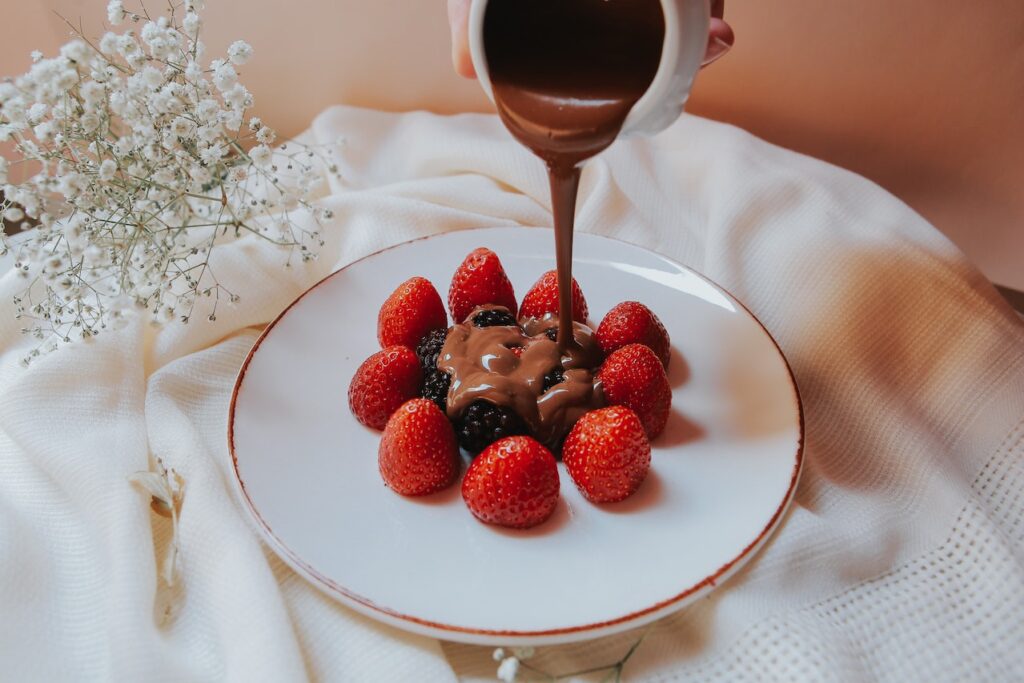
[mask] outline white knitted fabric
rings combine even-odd
[[[934,229],[888,193],[852,174],[762,142],[735,128],[687,116],[654,140],[621,141],[585,170],[579,204],[578,229],[617,237],[660,251],[708,275],[742,299],[772,332],[793,366],[806,411],[806,468],[791,512],[768,546],[746,569],[698,604],[655,625],[625,670],[627,680],[927,681],[1024,679],[1024,327],[979,273]],[[139,322],[46,357],[27,371],[16,366],[28,343],[18,332],[10,299],[20,286],[12,273],[0,280],[0,676],[15,681],[293,681],[414,681],[494,678],[491,649],[441,643],[382,626],[332,602],[292,573],[261,545],[232,494],[225,436],[228,401],[235,374],[258,329],[321,276],[382,247],[433,232],[483,226],[550,223],[544,169],[489,116],[442,117],[337,108],[322,114],[308,135],[324,143],[346,138],[337,148],[345,183],[332,185],[321,200],[337,214],[317,264],[285,270],[283,253],[250,237],[215,250],[217,275],[244,296],[235,308],[218,310],[218,321],[155,329]],[[150,513],[146,496],[127,483],[129,474],[146,468],[150,454],[158,455],[188,480],[180,527],[181,575],[174,591],[159,585],[156,567],[169,539],[168,523]],[[615,660],[637,639],[630,633],[587,643],[541,649],[530,663],[556,674]]]

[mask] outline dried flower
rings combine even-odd
[[[525,669],[536,677],[540,677],[552,682],[571,679],[600,672],[607,672],[606,676],[601,680],[621,682],[624,668],[651,630],[652,626],[648,626],[620,659],[612,663],[601,666],[589,666],[582,670],[558,674],[552,674],[538,667],[529,664],[524,661],[534,656],[537,651],[532,647],[517,647],[511,648],[512,654],[508,655],[504,648],[496,648],[492,654],[494,660],[499,663],[496,673],[497,678],[506,683],[512,683],[516,678],[521,668]]]
[[[497,678],[505,683],[514,683],[516,677],[520,666],[520,661],[515,657],[508,657],[502,660],[497,670]]]
[[[18,262],[28,287],[15,299],[17,316],[32,323],[24,331],[40,341],[23,361],[27,364],[60,341],[96,336],[110,324],[122,324],[141,312],[157,323],[192,320],[199,305],[211,307],[202,316],[214,320],[218,302],[238,299],[210,269],[210,251],[219,243],[247,234],[276,243],[304,262],[314,259],[323,224],[332,214],[310,203],[324,172],[338,173],[318,149],[292,142],[274,151],[275,132],[253,117],[245,134],[240,132],[254,98],[239,81],[234,65],[246,63],[254,51],[240,40],[228,49],[228,58],[207,62],[200,34],[202,2],[186,0],[184,17],[170,5],[168,16],[130,13],[121,0],[110,0],[107,9],[109,23],[116,26],[129,18],[142,23],[140,32],[106,33],[96,46],[81,36],[67,43],[55,58],[36,57],[27,75],[0,82],[0,142],[13,141],[19,159],[0,158],[0,214],[14,223],[29,219],[41,226],[19,249]],[[42,169],[16,185],[9,183],[15,167]],[[276,173],[278,167],[294,170],[295,186],[282,187]],[[295,220],[300,213],[315,225],[306,230]]]
[[[161,576],[169,587],[175,583],[177,568],[177,559],[179,551],[177,535],[178,527],[178,519],[184,498],[185,481],[175,470],[166,468],[160,458],[154,460],[154,470],[137,472],[129,476],[129,480],[150,494],[150,507],[154,513],[172,519],[172,537],[161,568]]]

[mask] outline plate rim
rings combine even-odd
[[[412,615],[381,605],[344,587],[317,571],[281,540],[263,518],[248,493],[240,471],[235,442],[235,421],[238,398],[249,366],[263,342],[280,321],[303,299],[329,280],[355,265],[385,252],[436,237],[471,231],[518,230],[553,230],[542,226],[481,226],[439,232],[423,235],[379,249],[350,262],[325,276],[307,288],[266,325],[248,352],[236,376],[228,408],[227,437],[235,491],[250,514],[250,523],[281,559],[321,591],[363,614],[408,631],[458,642],[493,645],[508,644],[510,640],[537,645],[563,643],[593,638],[644,625],[684,607],[727,580],[755,556],[779,526],[795,495],[804,464],[805,422],[803,405],[798,385],[791,366],[777,341],[761,320],[741,301],[717,282],[672,258],[646,247],[617,238],[590,233],[582,234],[624,244],[649,252],[694,275],[725,295],[757,324],[774,347],[786,370],[797,410],[798,436],[794,463],[789,486],[781,502],[759,534],[737,554],[711,574],[672,597],[624,615],[594,623],[531,631],[478,628],[440,623]]]

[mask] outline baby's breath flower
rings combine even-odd
[[[93,81],[89,81],[82,84],[79,90],[81,96],[86,106],[93,108],[98,106],[105,98],[105,90],[102,84]]]
[[[255,164],[259,166],[267,166],[270,162],[272,158],[272,153],[269,147],[265,145],[259,145],[250,150],[249,155]]]
[[[184,74],[187,82],[191,84],[197,84],[203,78],[203,73],[202,68],[198,62],[194,61],[189,61],[186,66]]]
[[[63,46],[60,51],[62,56],[71,61],[78,63],[84,63],[90,55],[90,48],[81,40],[73,40]]]
[[[215,60],[212,64],[214,85],[223,93],[233,87],[237,82],[237,73],[231,64],[223,60]]]
[[[126,14],[122,0],[110,0],[107,6],[107,16],[109,23],[115,26],[120,25],[124,21]]]
[[[205,43],[197,39],[196,38],[192,44],[192,50],[195,60],[201,64],[205,62],[206,54],[207,51]],[[202,87],[207,87],[205,81],[198,83]]]
[[[133,36],[130,32],[121,35],[118,37],[117,46],[118,51],[123,57],[128,58],[134,55],[139,55],[141,52],[141,48]]]
[[[256,134],[256,138],[259,143],[266,145],[272,144],[276,138],[275,132],[270,127],[262,127]]]
[[[28,109],[28,117],[30,121],[39,121],[50,111],[46,104],[40,102],[36,102]]]
[[[169,129],[176,137],[183,138],[189,136],[195,125],[189,120],[181,116],[177,116],[170,124]]]
[[[37,125],[33,128],[33,132],[38,139],[45,142],[52,140],[54,132],[54,124],[50,121],[46,121]]]
[[[200,126],[197,130],[197,134],[199,139],[207,144],[211,144],[220,138],[222,134],[221,126],[215,123],[215,124]]]
[[[156,23],[158,22],[147,21],[143,26],[140,32],[140,36],[147,45],[151,44],[154,40],[162,38],[163,32],[163,28]]]
[[[258,145],[247,155],[237,140],[244,112],[253,106],[253,96],[240,84],[234,66],[251,58],[252,48],[241,40],[231,45],[226,59],[215,60],[205,72],[205,48],[198,38],[200,1],[185,0],[186,15],[157,16],[142,23],[137,40],[131,31],[104,34],[95,50],[79,39],[70,41],[53,60],[35,54],[29,73],[0,85],[0,142],[11,142],[20,158],[33,163],[34,175],[17,184],[10,184],[10,162],[0,155],[0,215],[11,224],[37,218],[39,228],[19,246],[17,271],[27,284],[14,306],[20,318],[33,322],[24,330],[40,344],[23,359],[28,364],[59,342],[96,336],[104,327],[125,325],[134,316],[145,315],[155,322],[188,321],[198,314],[214,322],[218,305],[232,305],[240,296],[226,289],[209,267],[210,252],[219,242],[247,235],[276,242],[304,262],[315,259],[315,247],[323,244],[320,224],[334,217],[329,210],[309,205],[310,194],[323,180],[320,169],[330,167],[312,148],[296,144],[271,151],[276,135],[255,116],[248,122]],[[108,18],[115,26],[128,18],[143,21],[125,9],[122,0],[108,4]],[[301,206],[316,225],[308,229],[291,221],[291,211]],[[277,176],[278,168],[290,170],[287,188]]]
[[[201,188],[212,180],[212,175],[209,169],[203,166],[195,166],[190,169],[190,174],[193,179],[199,186],[197,189],[201,190]]]
[[[244,41],[239,40],[231,44],[228,49],[228,55],[231,62],[236,65],[242,65],[249,61],[254,52],[252,47]]]
[[[249,104],[251,100],[251,96],[245,87],[237,83],[222,94],[224,101],[235,110],[240,110],[246,108]]]
[[[159,70],[151,66],[146,66],[142,72],[142,79],[146,86],[153,90],[155,90],[161,86],[163,82],[163,76]]]
[[[118,36],[111,32],[106,32],[99,41],[98,46],[101,52],[106,55],[114,55],[118,50]]]
[[[212,165],[216,164],[226,153],[226,149],[224,145],[220,143],[217,143],[204,148],[200,152],[200,158],[205,164]]]
[[[217,120],[220,112],[220,105],[215,99],[207,98],[199,102],[195,112],[199,121],[206,123],[211,123]]]
[[[241,128],[242,122],[242,115],[236,112],[226,112],[222,119],[225,128],[233,132],[237,132]]]
[[[189,10],[182,23],[183,32],[192,39],[196,38],[201,27],[201,20],[199,15]]]
[[[33,50],[30,54],[31,59],[33,63],[39,62],[43,57],[43,53],[37,50]]]
[[[108,182],[115,177],[117,169],[117,163],[110,159],[106,159],[101,164],[99,168],[99,178],[103,181]]]

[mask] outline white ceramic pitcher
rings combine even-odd
[[[624,123],[620,137],[638,134],[650,135],[663,130],[681,114],[706,51],[710,18],[709,0],[661,0],[665,21],[665,35],[659,68],[648,89],[631,110]],[[484,19],[489,0],[472,0],[469,17],[469,41],[472,60],[479,81],[487,95],[493,102],[493,94],[488,70],[483,37]]]

